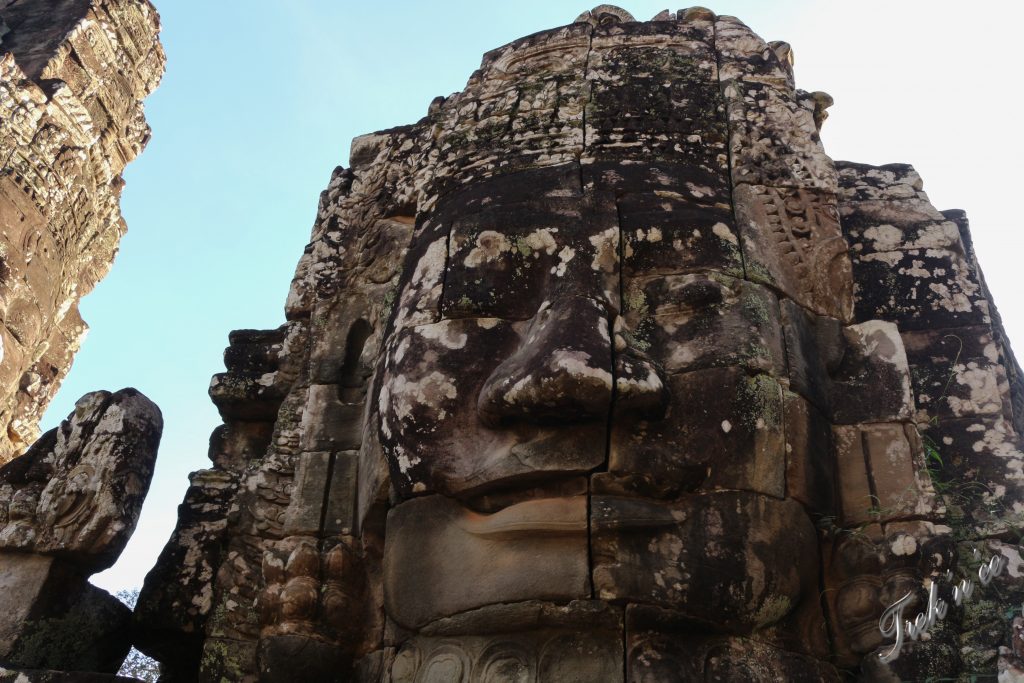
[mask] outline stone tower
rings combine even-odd
[[[2,364],[0,368],[0,465],[22,452],[39,436],[38,421],[70,367],[87,327],[78,314],[78,301],[108,272],[126,227],[119,208],[123,168],[141,152],[150,136],[141,101],[158,85],[166,59],[158,39],[159,17],[148,0],[0,0],[0,303]]]
[[[334,172],[288,295],[285,325],[274,331],[235,331],[209,391],[225,422],[211,437],[211,468],[192,475],[177,528],[145,584],[135,615],[140,648],[163,661],[166,681],[558,682],[777,681],[904,680],[1021,672],[1021,556],[1023,383],[973,254],[965,216],[932,208],[912,167],[832,162],[817,136],[831,98],[795,89],[790,46],[762,40],[737,20],[697,7],[639,22],[619,8],[601,5],[569,25],[531,35],[488,53],[462,92],[435,100],[420,123],[356,138],[347,167]],[[893,648],[877,627],[884,609],[907,595],[906,619],[927,606],[930,585],[952,606],[951,584],[994,556],[1010,566],[887,662],[878,657]]]

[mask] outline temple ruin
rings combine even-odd
[[[66,375],[87,328],[78,312],[78,301],[107,274],[126,228],[119,206],[123,168],[140,153],[150,137],[141,101],[156,87],[164,71],[165,57],[158,39],[159,21],[155,10],[147,0],[0,0],[0,239],[0,349],[0,465],[25,451],[39,436],[38,421]]]
[[[300,257],[278,330],[235,330],[209,392],[224,421],[210,437],[210,467],[192,474],[174,532],[147,579],[133,616],[134,645],[161,662],[163,683],[329,681],[373,683],[824,681],[1024,680],[1024,567],[1020,548],[1024,517],[1024,382],[978,264],[963,211],[935,209],[913,167],[832,161],[818,138],[832,98],[795,88],[793,49],[785,42],[765,42],[737,19],[697,7],[638,21],[621,8],[601,4],[564,26],[527,36],[487,53],[462,92],[434,99],[420,122],[359,137],[323,192],[309,244]],[[897,646],[884,630],[907,625],[924,633]]]
[[[795,88],[791,46],[762,40],[739,21],[698,7],[638,22],[622,9],[602,5],[564,26],[522,38],[488,53],[461,93],[435,99],[421,122],[360,137],[320,198],[319,214],[286,300],[286,323],[276,330],[234,332],[210,392],[225,422],[211,437],[211,468],[193,474],[174,535],[147,581],[136,613],[141,648],[162,661],[169,681],[741,681],[906,680],[1022,670],[1019,607],[1024,591],[1020,556],[1022,383],[977,263],[964,214],[933,208],[913,167],[832,162],[817,136],[832,98]],[[907,620],[927,601],[928,581],[969,574],[994,554],[1011,566],[985,589],[986,599],[965,602],[888,664],[877,656],[891,646],[877,626],[884,608],[911,591]]]
[[[147,0],[0,0],[0,579],[0,681],[51,683],[113,680],[133,642],[131,610],[112,595],[88,583],[89,576],[113,565],[133,532],[151,480],[162,427],[160,409],[134,389],[91,392],[78,401],[73,412],[60,426],[40,436],[38,422],[70,367],[86,329],[77,304],[108,272],[126,227],[119,208],[123,170],[150,139],[141,101],[155,88],[163,74],[165,59],[158,37],[160,18]]]

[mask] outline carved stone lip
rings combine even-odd
[[[490,514],[471,513],[458,521],[458,525],[466,532],[477,536],[497,540],[507,540],[518,537],[535,538],[541,536],[573,535],[587,530],[586,496],[574,496],[567,498],[550,498],[526,501],[513,504],[497,512]]]

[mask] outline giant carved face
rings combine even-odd
[[[401,503],[389,515],[384,573],[388,613],[408,629],[497,604],[598,599],[598,604],[647,606],[666,610],[685,625],[709,625],[737,636],[795,621],[784,633],[814,632],[816,552],[810,520],[787,495],[782,379],[786,375],[781,306],[773,290],[744,278],[740,241],[729,202],[728,182],[712,157],[705,164],[613,159],[507,173],[446,196],[419,224],[392,335],[384,347],[378,399],[379,435]],[[609,628],[610,643],[622,638]],[[652,647],[640,637],[634,647]]]
[[[484,59],[490,73],[432,111],[438,143],[401,278],[371,392],[371,428],[388,464],[395,502],[387,518],[383,574],[386,612],[411,633],[446,619],[446,633],[467,636],[455,650],[424,635],[407,641],[395,663],[394,680],[459,680],[455,670],[490,670],[491,641],[468,638],[507,630],[536,632],[499,653],[528,652],[526,669],[562,666],[543,654],[581,618],[580,605],[599,612],[589,633],[593,681],[621,668],[623,628],[629,631],[630,666],[638,673],[660,657],[677,669],[719,647],[744,652],[740,639],[697,647],[661,643],[666,633],[710,628],[728,638],[757,637],[782,651],[827,656],[818,595],[818,549],[810,513],[832,511],[831,422],[863,419],[842,412],[862,401],[864,366],[891,367],[896,354],[877,359],[892,330],[849,328],[851,280],[828,163],[818,148],[813,113],[784,85],[789,73],[769,50],[732,69],[764,71],[749,87],[722,87],[709,16],[703,9],[676,22],[568,27],[529,38]],[[578,605],[524,620],[535,628],[488,613],[498,605]],[[875,397],[879,414],[901,409],[906,387],[899,376]],[[546,136],[548,147],[534,156],[522,151]]]

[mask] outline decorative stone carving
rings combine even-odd
[[[119,208],[123,169],[147,144],[150,132],[143,115],[142,100],[158,85],[166,59],[158,39],[159,16],[148,0],[92,0],[74,3],[39,0],[0,3],[0,26],[5,28],[0,47],[0,228],[3,238],[0,262],[0,465],[26,450],[39,436],[38,421],[67,373],[87,328],[78,313],[78,302],[109,270],[126,227]]]
[[[115,673],[131,646],[130,611],[112,596],[86,582],[90,575],[112,565],[123,549],[136,524],[151,479],[163,422],[158,408],[132,388],[113,393],[95,392],[80,398],[73,413],[60,426],[43,435],[25,454],[0,469],[0,659],[18,668]]]
[[[834,663],[856,676],[925,678],[931,654],[949,676],[1015,666],[1011,622],[953,615],[931,643],[916,643],[897,667],[880,664],[878,618],[885,606],[964,561],[952,538],[1007,538],[1019,525],[1020,410],[1024,387],[977,270],[963,216],[931,208],[910,168],[832,164],[817,137],[831,97],[795,90],[791,47],[762,40],[737,20],[694,7],[640,23],[618,8],[601,5],[565,27],[540,32],[489,52],[462,92],[432,101],[422,122],[353,140],[349,168],[335,171],[321,200],[310,244],[300,257],[279,331],[236,333],[210,393],[226,422],[211,441],[212,469],[195,476],[176,531],[148,582],[136,612],[142,648],[163,660],[167,681],[193,681],[504,681],[843,680]],[[879,285],[877,266],[895,259],[907,266]],[[956,497],[953,476],[982,488]],[[913,265],[923,252],[934,268]]]
[[[836,198],[832,195],[804,188],[775,188],[745,184],[737,187],[734,196],[744,254],[745,267],[750,278],[777,287],[795,301],[816,312],[849,321],[853,308],[851,268],[847,244],[840,229]]]
[[[102,391],[88,394],[77,402],[73,415],[34,444],[28,453],[0,469],[0,501],[8,501],[0,514],[0,551],[67,556],[83,568],[95,572],[111,566],[131,535],[151,479],[162,423],[159,409],[134,389],[126,389],[114,394]]]

